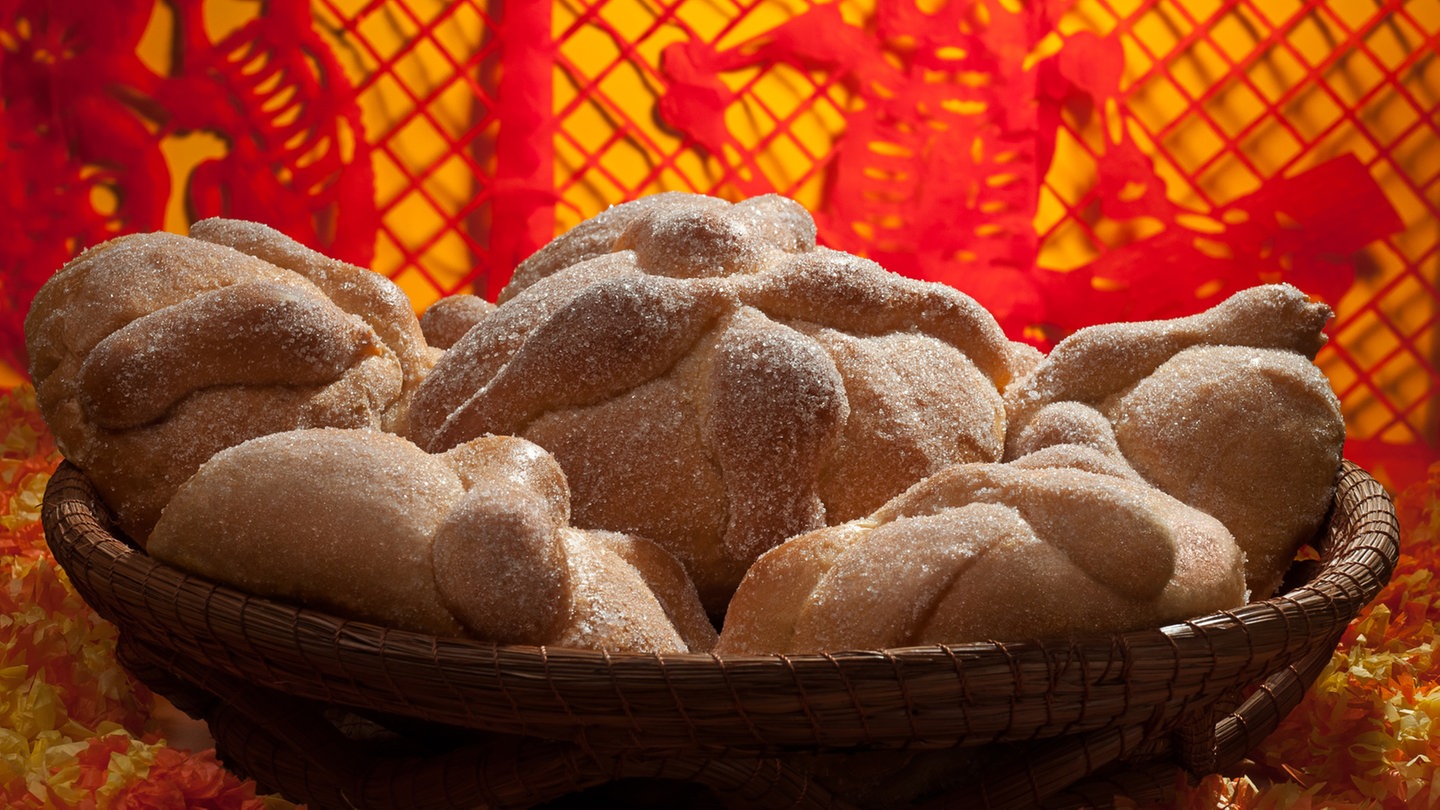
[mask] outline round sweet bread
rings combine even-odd
[[[549,454],[526,440],[502,436],[479,437],[441,454],[428,454],[404,438],[375,429],[300,429],[259,437],[216,453],[180,488],[156,524],[147,551],[161,561],[253,594],[287,600],[341,616],[438,636],[462,636],[501,643],[573,646],[648,652],[708,651],[716,637],[691,584],[674,558],[642,538],[576,530],[568,525],[569,504],[564,475]]]
[[[695,194],[667,193],[616,206],[555,239],[519,267],[496,308],[450,346],[415,395],[409,437],[433,452],[486,433],[526,436],[554,454],[569,478],[576,524],[639,534],[660,543],[686,565],[713,616],[719,616],[744,571],[757,556],[793,534],[865,515],[912,483],[953,463],[998,460],[1003,450],[1006,420],[1000,391],[1036,361],[1033,350],[1008,341],[991,314],[954,288],[899,277],[862,258],[816,246],[814,220],[795,202],[772,194],[734,203]]]
[[[160,232],[120,237],[85,251],[58,271],[36,295],[26,321],[26,338],[39,409],[67,458],[88,473],[126,533],[143,545],[161,510],[180,484],[215,452],[256,436],[301,427],[372,427],[399,430],[406,424],[410,396],[433,362],[405,294],[384,276],[325,257],[264,226],[227,219],[197,222],[190,237]]]
[[[1179,352],[1113,402],[1110,408],[1120,451],[1146,479],[1183,501],[1220,519],[1235,535],[1247,557],[1248,584],[1254,598],[1268,598],[1279,585],[1299,546],[1313,535],[1330,504],[1345,437],[1345,424],[1338,400],[1324,374],[1308,358],[1293,352],[1237,346],[1200,346]]]
[[[1244,603],[1243,555],[1222,523],[1130,475],[1105,472],[1097,450],[1077,445],[1055,445],[1070,456],[956,465],[924,480],[866,518],[800,535],[764,554],[749,571],[733,598],[716,651],[725,654],[798,653],[994,640],[1018,640],[1093,635],[1152,627]]]
[[[1037,437],[1051,432],[1059,408],[1079,408],[1113,424],[1113,442],[1135,473],[1173,496],[1222,520],[1247,556],[1247,582],[1254,598],[1268,598],[1280,583],[1298,548],[1320,527],[1330,503],[1346,437],[1344,418],[1328,379],[1311,361],[1326,339],[1323,329],[1332,312],[1291,285],[1271,284],[1243,290],[1203,313],[1171,320],[1107,324],[1081,329],[1060,342],[1029,375],[1005,392],[1009,425],[1007,459],[1024,454]]]

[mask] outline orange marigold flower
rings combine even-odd
[[[242,780],[225,770],[216,760],[212,750],[193,754],[163,747],[156,750],[155,758],[147,778],[126,788],[116,796],[113,808],[131,810],[159,810],[166,808],[197,810],[265,810],[266,803],[256,796],[253,782]]]
[[[34,389],[26,385],[0,395],[0,556],[37,556],[45,551],[43,532],[39,522],[39,512],[45,486],[51,474],[60,461],[60,455],[36,408]]]
[[[1317,808],[1384,810],[1417,807],[1440,808],[1440,657],[1440,590],[1435,579],[1440,567],[1440,465],[1431,466],[1428,476],[1395,497],[1402,551],[1392,580],[1351,624],[1326,668],[1298,706],[1252,754],[1251,778],[1213,776],[1179,789],[1174,807],[1249,810],[1307,810]]]
[[[48,552],[39,518],[45,485],[61,457],[36,411],[33,390],[26,386],[0,395],[0,576],[6,577],[0,588],[0,805],[9,808],[104,810],[111,808],[195,808],[199,810],[277,810],[294,806],[277,798],[256,799],[254,784],[224,771],[211,752],[191,755],[138,736],[153,706],[150,693],[119,666],[114,654],[117,631],[84,603]]]

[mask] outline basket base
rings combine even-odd
[[[1318,560],[1303,564],[1283,597],[1149,631],[1053,644],[988,642],[950,647],[773,657],[618,656],[582,650],[512,647],[422,636],[343,620],[225,588],[161,565],[118,536],[89,480],[67,462],[51,478],[41,515],[50,547],[85,600],[118,628],[120,663],[187,714],[208,723],[222,761],[275,792],[316,807],[409,808],[580,806],[633,793],[633,801],[685,806],[882,808],[897,807],[1105,807],[1123,795],[1136,802],[1168,799],[1185,776],[1227,769],[1276,727],[1325,665],[1348,624],[1387,582],[1398,558],[1398,527],[1389,495],[1361,469],[1347,462],[1326,528],[1317,538]]]

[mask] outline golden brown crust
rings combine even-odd
[[[562,470],[551,454],[532,442],[511,436],[490,435],[462,443],[439,456],[456,471],[467,491],[494,479],[517,486],[540,497],[546,509],[563,525],[570,520],[570,492]]]
[[[1117,399],[1110,409],[1120,450],[1146,479],[1185,502],[1220,519],[1232,531],[1247,557],[1247,583],[1257,598],[1269,597],[1280,583],[1298,548],[1313,535],[1329,507],[1345,437],[1345,421],[1338,401],[1323,373],[1300,353],[1229,346],[1206,346],[1181,351]]]
[[[688,568],[714,617],[754,557],[788,536],[870,510],[922,475],[962,461],[998,460],[1005,426],[1000,390],[1035,358],[1007,341],[993,317],[957,290],[901,278],[857,257],[816,247],[814,220],[795,202],[771,195],[733,204],[706,196],[671,193],[619,205],[561,235],[521,266],[497,309],[448,350],[415,397],[410,437],[433,450],[488,432],[521,434],[549,448],[567,471],[578,525],[638,533],[662,545]],[[908,397],[888,389],[898,376],[916,387]],[[886,364],[868,361],[890,350],[904,356]]]
[[[877,511],[870,519],[882,523],[935,515],[964,504],[998,503],[1019,511],[1035,532],[1110,589],[1134,599],[1153,598],[1174,572],[1174,551],[1166,541],[1168,528],[1156,521],[1146,501],[1162,494],[1142,485],[1070,468],[1017,468],[1008,464],[955,465],[921,482]]]
[[[432,577],[431,539],[444,516],[465,493],[458,478],[447,465],[400,438],[373,430],[321,429],[272,434],[220,451],[180,488],[155,527],[146,551],[157,559],[251,593],[287,599],[346,616],[416,631],[451,636],[460,634],[462,628],[437,596]]]
[[[954,466],[916,485],[870,517],[799,536],[764,554],[746,575],[732,602],[716,651],[739,654],[834,651],[1001,639],[1051,638],[1139,629],[1242,604],[1245,595],[1241,553],[1221,523],[1142,482],[1076,468],[981,463]]]
[[[333,267],[260,225],[211,220],[197,226],[203,235],[242,233],[248,250],[304,265],[310,276],[217,242],[165,233],[120,237],[86,251],[64,266],[38,293],[27,318],[26,333],[40,410],[65,455],[92,477],[126,533],[142,544],[174,489],[216,451],[265,433],[310,426],[385,427],[403,423],[408,394],[428,367],[429,357],[415,358],[403,335],[419,330],[412,311],[394,301],[393,284],[372,273],[347,266]]]
[[[640,537],[612,532],[592,531],[586,533],[594,542],[632,567],[641,578],[688,651],[702,652],[711,651],[719,635],[701,604],[694,584],[676,559],[657,545]]]
[[[1272,594],[1300,545],[1319,527],[1329,503],[1345,437],[1344,419],[1327,380],[1311,361],[1326,339],[1322,329],[1332,312],[1290,285],[1264,285],[1242,291],[1202,314],[1171,320],[1089,327],[1063,340],[1033,372],[1005,393],[1009,424],[1006,458],[1015,459],[1057,428],[1044,426],[1063,407],[1086,408],[1113,424],[1118,451],[1139,476],[1190,505],[1216,516],[1229,528],[1248,557],[1247,581],[1257,598]]]
[[[223,247],[193,241],[183,236],[159,232],[122,236],[85,250],[57,271],[36,294],[26,318],[25,328],[31,375],[39,391],[57,371],[65,379],[67,360],[77,364],[100,340],[142,316],[181,302],[192,296],[244,281],[267,280],[296,285],[317,293],[319,288],[283,269]]]
[[[228,246],[271,264],[291,271],[311,281],[339,308],[365,320],[394,355],[400,365],[403,381],[402,394],[395,407],[386,414],[384,429],[404,433],[409,401],[433,363],[411,301],[400,287],[384,275],[339,260],[306,247],[278,231],[259,223],[233,219],[209,218],[195,223],[189,230],[191,238]]]
[[[622,252],[597,257],[560,272],[545,276],[469,331],[450,347],[436,364],[444,372],[431,375],[417,392],[412,405],[410,424],[406,434],[420,445],[427,446],[444,427],[447,419],[501,371],[536,329],[550,317],[565,307],[595,280],[639,276],[632,253]]]
[[[717,464],[728,500],[728,519],[721,548],[724,555],[741,566],[790,536],[825,524],[825,507],[818,494],[822,466],[838,444],[840,430],[849,415],[849,404],[840,376],[823,349],[799,333],[762,316],[758,311],[742,309],[725,331],[711,361],[706,401],[702,406],[702,433]]]
[[[576,530],[567,524],[569,505],[560,468],[537,445],[511,437],[483,437],[439,455],[428,454],[401,437],[375,430],[310,429],[271,434],[222,451],[204,463],[167,506],[151,538],[150,554],[178,567],[258,595],[283,598],[341,615],[419,632],[520,644],[566,644],[616,650],[680,652],[709,649],[715,639],[695,591],[675,559],[639,538]]]
[[[1264,285],[1241,291],[1208,311],[1174,320],[1105,324],[1085,328],[1062,340],[1022,382],[1004,392],[1012,430],[1023,428],[1037,410],[1054,401],[1074,401],[1100,407],[1108,397],[1131,387],[1183,349],[1201,345],[1225,345],[1280,349],[1313,358],[1326,339],[1322,329],[1332,314],[1328,306],[1310,301],[1301,291],[1289,285]]]
[[[616,244],[631,223],[658,208],[688,203],[692,195],[681,192],[666,192],[640,198],[615,205],[582,222],[549,242],[517,266],[510,280],[498,296],[498,302],[502,304],[515,297],[537,282],[564,269],[616,251]]]
[[[472,636],[500,643],[539,643],[557,636],[571,621],[567,608],[575,597],[573,578],[568,572],[562,524],[541,496],[511,481],[495,478],[478,481],[448,512],[433,536],[433,582],[441,600]]]
[[[585,287],[566,304],[538,325],[489,381],[449,415],[424,446],[437,452],[474,436],[490,433],[520,434],[538,414],[550,409],[582,406],[601,401],[665,373],[707,329],[724,304],[724,290],[712,287],[682,286],[663,278],[636,276],[600,280]]]
[[[587,408],[553,412],[539,417],[526,432],[527,437],[551,451],[566,471],[571,490],[575,525],[589,527],[602,527],[646,537],[720,538],[726,517],[727,499],[719,469],[710,460],[699,422],[688,415],[700,408],[698,380],[703,377],[705,352],[683,359],[669,375],[646,383],[625,394]],[[714,585],[730,576],[737,582],[745,567],[723,555],[719,543],[667,543],[666,549],[682,561],[709,603],[724,604],[724,587]]]
[[[796,626],[805,611],[809,598],[824,575],[850,546],[863,540],[868,528],[857,521],[819,529],[796,536],[766,553],[750,567],[729,603],[721,634],[714,650],[719,654],[746,654],[794,651]]]
[[[706,651],[718,643],[711,619],[730,609],[716,649],[727,653],[796,652],[1112,632],[1174,621],[1269,594],[1327,507],[1345,433],[1337,399],[1312,361],[1331,311],[1284,284],[1250,289],[1195,317],[1082,329],[1046,356],[1007,340],[987,312],[955,289],[896,277],[870,261],[815,246],[814,222],[795,202],[771,195],[733,204],[701,195],[665,194],[616,207],[553,242],[521,267],[498,308],[468,295],[435,304],[428,331],[388,279],[320,255],[258,224],[206,219],[185,238],[162,233],[114,240],[76,257],[39,293],[26,324],[39,403],[64,452],[88,471],[132,535],[151,542],[155,556],[246,589],[408,629],[506,642],[654,651]]]
[[[133,321],[97,343],[80,366],[77,383],[80,406],[94,424],[110,430],[133,428],[157,420],[194,389],[219,386],[324,385],[335,381],[366,354],[379,354],[372,331],[323,299],[301,295],[291,286],[265,281],[239,283],[198,295]]]
[[[565,533],[565,545],[571,578],[576,583],[575,596],[570,605],[570,620],[550,643],[554,645],[618,651],[687,652],[688,646],[666,614],[664,607],[636,568],[612,550],[596,532],[572,532]]]
[[[458,294],[440,298],[425,309],[420,318],[420,325],[426,342],[430,347],[443,350],[451,347],[476,324],[495,311],[496,305],[476,295]]]
[[[865,403],[866,407],[850,410],[829,465],[822,471],[819,490],[830,523],[860,518],[880,507],[892,492],[894,481],[917,481],[961,459],[998,459],[1003,449],[1005,417],[1002,401],[979,370],[962,351],[912,333],[898,332],[875,336],[857,336],[831,329],[818,329],[809,334],[828,354],[840,375],[847,397]],[[905,425],[906,430],[895,431],[894,425]]]
[[[909,279],[889,272],[873,261],[842,252],[822,248],[790,256],[766,272],[736,281],[741,301],[779,320],[822,324],[857,335],[879,335],[897,332],[912,332],[927,335],[964,352],[999,390],[1003,392],[1029,355],[1007,339],[990,314],[973,299],[951,286]]]

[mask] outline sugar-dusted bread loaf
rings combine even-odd
[[[902,278],[863,258],[816,247],[814,222],[799,204],[774,194],[734,203],[696,194],[668,193],[615,206],[558,237],[521,265],[495,308],[450,346],[415,396],[409,436],[433,452],[488,433],[525,436],[555,453],[571,484],[576,525],[637,533],[661,544],[686,565],[712,615],[719,615],[743,572],[757,556],[791,535],[865,515],[915,481],[954,463],[1000,459],[1006,426],[1000,391],[1036,361],[1033,350],[1008,341],[991,315],[954,288]]]
[[[1229,532],[1218,521],[1139,480],[1119,461],[1085,445],[1057,445],[1012,463],[958,464],[923,480],[866,518],[800,535],[762,555],[738,586],[716,650],[726,654],[792,653],[884,648],[989,640],[1019,640],[1108,633],[1156,626],[1244,603],[1243,559]]]
[[[1204,313],[1176,320],[1102,325],[1080,330],[1061,342],[1030,375],[1005,392],[1010,427],[1007,458],[1030,451],[1033,434],[1057,405],[1091,407],[1113,425],[1118,450],[1144,479],[1190,505],[1215,516],[1230,529],[1247,557],[1247,582],[1255,598],[1271,596],[1298,549],[1320,526],[1331,500],[1343,450],[1345,424],[1336,395],[1312,359],[1326,339],[1322,330],[1331,312],[1289,285],[1267,285],[1244,290]]]
[[[216,451],[266,433],[311,426],[364,427],[404,430],[410,397],[433,361],[405,294],[384,276],[325,257],[262,225],[228,220],[208,220],[195,224],[190,237],[159,232],[121,237],[87,250],[58,271],[39,291],[25,320],[27,347],[39,408],[66,457],[85,471],[117,516],[122,529],[142,544],[173,491]]]
[[[374,430],[322,428],[265,435],[215,454],[180,488],[155,527],[147,551],[158,560],[254,594],[284,599],[348,617],[429,634],[470,637],[503,643],[546,644],[638,651],[702,651],[712,646],[716,634],[679,564],[656,546],[638,538],[575,530],[569,526],[569,497],[562,471],[542,449],[520,438],[482,437],[433,456],[399,436]]]

